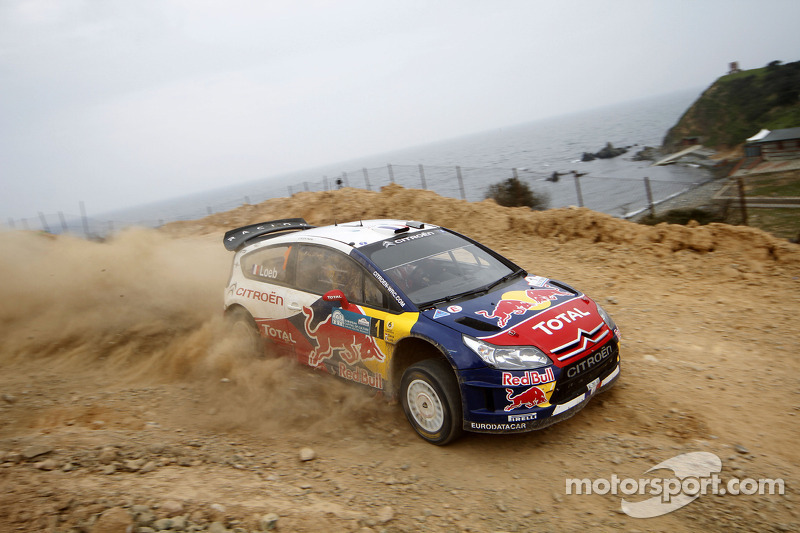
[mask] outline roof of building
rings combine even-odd
[[[746,140],[748,142],[753,142],[758,141],[770,134],[770,130],[766,129],[761,129],[758,133],[751,137]]]
[[[772,142],[779,141],[796,139],[800,139],[800,127],[796,127],[794,128],[780,129],[771,131],[770,133],[753,142],[758,143]]]

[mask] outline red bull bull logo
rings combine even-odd
[[[521,291],[511,291],[503,294],[500,302],[497,303],[493,311],[480,310],[475,313],[489,319],[497,319],[497,326],[502,328],[506,326],[513,315],[523,315],[532,310],[543,310],[550,306],[552,302],[560,296],[570,296],[571,293],[550,285],[549,286]]]
[[[317,346],[309,352],[308,365],[318,367],[322,362],[337,355],[346,363],[351,365],[361,360],[374,359],[381,361],[385,360],[385,355],[379,348],[371,336],[355,333],[351,330],[343,328],[333,323],[331,314],[314,326],[314,310],[304,306],[303,311],[306,316],[304,324],[307,335],[316,342]]]
[[[540,387],[534,386],[526,390],[516,396],[513,396],[513,389],[506,389],[507,395],[507,400],[511,402],[510,404],[504,407],[504,411],[510,411],[523,406],[530,408],[549,402],[548,401],[545,393]]]

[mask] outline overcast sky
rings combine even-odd
[[[771,60],[800,61],[800,0],[577,1],[563,0],[318,1],[290,0],[0,0],[0,219],[34,217],[38,211],[75,213],[81,199],[95,212],[144,203],[518,123],[711,84],[735,60],[744,68],[762,67]]]

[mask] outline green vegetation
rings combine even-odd
[[[788,181],[782,180],[769,181],[763,180],[758,180],[761,182],[749,186],[746,194],[749,196],[774,197],[800,197],[800,179],[796,178]],[[800,212],[797,216],[800,217]]]
[[[696,221],[701,225],[705,225],[712,222],[726,222],[726,217],[724,212],[707,209],[695,208],[686,208],[682,209],[673,209],[655,217],[648,215],[641,219],[640,223],[648,225],[655,225],[664,222],[671,224],[676,224],[685,225],[692,221]]]
[[[737,146],[763,128],[773,130],[800,126],[800,60],[783,65],[777,60],[764,67],[723,76],[707,89],[667,134],[662,144],[673,150],[684,137],[700,137],[704,145],[716,148]]]
[[[790,239],[797,239],[800,234],[800,207],[794,208],[757,208],[749,207],[748,212],[749,226],[757,227],[780,237]],[[756,197],[781,198],[800,197],[800,172],[785,172],[749,178],[745,187],[747,196],[751,198]]]
[[[748,208],[748,221],[750,226],[758,228],[773,234],[778,237],[796,241],[800,235],[800,208]]]
[[[542,210],[547,209],[549,203],[549,199],[546,195],[537,193],[531,190],[529,186],[514,176],[502,182],[490,185],[485,196],[494,200],[500,205],[510,207],[527,206],[534,210]]]
[[[761,78],[766,72],[766,66],[765,67],[747,70],[743,70],[737,73],[731,74],[726,75],[719,78],[719,81],[726,82],[742,78],[753,76]]]
[[[723,203],[697,208],[675,209],[661,213],[654,217],[648,215],[638,219],[641,224],[655,225],[662,222],[685,225],[693,220],[702,225],[715,222],[737,225],[742,223],[742,214],[738,199],[729,199]],[[800,207],[757,207],[747,206],[748,225],[773,234],[778,237],[796,241],[800,236]],[[783,172],[748,178],[745,187],[745,193],[750,202],[756,202],[758,197],[779,198],[800,197],[800,174],[793,172]]]
[[[687,225],[690,221],[695,221],[702,225],[716,222],[734,225],[741,225],[742,218],[738,203],[730,202],[717,208],[696,208],[671,210],[653,217],[648,215],[640,219],[639,223],[649,225],[655,225],[662,222],[673,224]],[[748,207],[748,225],[770,233],[777,237],[791,240],[800,238],[800,208],[760,208]]]

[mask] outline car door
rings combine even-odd
[[[354,260],[342,252],[328,247],[310,244],[300,244],[297,249],[295,283],[287,293],[286,307],[293,315],[288,320],[303,335],[305,342],[295,343],[296,355],[300,361],[311,366],[320,368],[347,379],[382,389],[387,377],[386,366],[391,347],[386,340],[386,318],[390,313],[383,309],[389,298],[373,278]],[[337,290],[343,293],[348,302],[325,301],[322,295]],[[302,317],[302,326],[298,323]]]
[[[293,349],[297,339],[287,324],[287,312],[285,304],[294,274],[291,261],[292,244],[279,244],[260,248],[243,256],[241,260],[241,267],[244,278],[236,292],[247,299],[247,307],[259,328],[261,335],[280,346]]]

